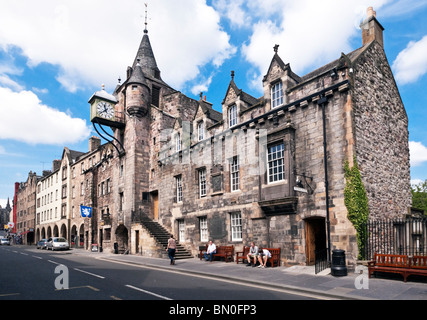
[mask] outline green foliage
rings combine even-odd
[[[427,180],[425,180],[425,181],[413,186],[411,186],[412,200],[412,207],[418,209],[424,210],[424,214],[427,215]]]
[[[345,163],[344,167],[346,183],[344,191],[344,200],[348,213],[348,217],[357,231],[357,240],[359,251],[359,260],[362,256],[364,251],[364,240],[366,236],[366,223],[369,216],[368,199],[361,177],[359,169],[355,157],[354,158],[354,165],[351,169],[347,160]]]

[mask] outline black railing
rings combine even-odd
[[[365,227],[366,235],[364,239],[362,239],[364,249],[361,253],[361,258],[364,260],[372,260],[374,253],[393,254],[418,255],[427,255],[427,217],[421,217],[419,218],[411,217],[406,218],[389,220],[378,220],[368,221]]]
[[[315,274],[316,274],[328,268],[329,263],[328,262],[328,250],[326,247],[325,249],[319,250],[315,250]]]

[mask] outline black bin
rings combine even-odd
[[[118,254],[118,243],[116,242],[113,244],[114,248],[114,253],[117,254]]]
[[[344,250],[337,249],[332,251],[332,255],[331,274],[334,276],[347,276],[347,269],[346,265],[345,252]]]

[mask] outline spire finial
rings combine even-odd
[[[231,71],[231,79],[234,80],[234,75],[235,75],[234,71]]]
[[[147,18],[147,9],[148,5],[149,4],[145,3],[145,26],[144,33],[146,34],[148,33],[147,26],[148,25]]]
[[[279,52],[278,51],[279,46],[277,43],[273,48],[275,53]]]

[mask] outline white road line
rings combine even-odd
[[[46,260],[49,262],[57,265],[61,265],[62,264],[51,260]]]
[[[127,287],[144,293],[155,296],[162,299],[167,300],[173,300],[173,299],[157,294],[140,288],[132,286],[133,285],[124,285]]]
[[[75,268],[74,269],[74,270],[84,273],[97,277],[103,279],[105,279],[105,277],[92,273],[82,270]]]
[[[32,257],[42,260],[44,258],[41,257],[32,255]]]

